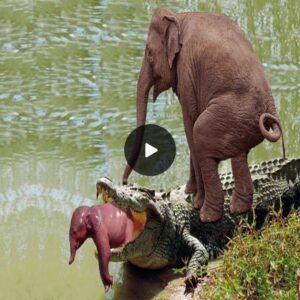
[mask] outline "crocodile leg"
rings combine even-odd
[[[198,281],[198,277],[197,272],[199,268],[199,267],[207,265],[209,257],[207,250],[205,248],[199,240],[191,235],[188,229],[183,230],[183,240],[184,246],[187,250],[187,251],[191,253],[191,257],[189,262],[185,280],[186,288],[185,293],[189,293],[191,291],[195,288],[196,288]]]
[[[231,159],[232,169],[233,174],[234,178],[235,186],[230,205],[230,209],[231,213],[235,214],[239,214],[244,213],[250,210],[251,208],[253,197],[253,186],[247,160],[247,153],[243,153],[238,156]]]

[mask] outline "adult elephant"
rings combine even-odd
[[[237,214],[243,213],[251,208],[253,193],[253,189],[247,161],[247,154],[251,148],[262,142],[264,138],[275,143],[280,137],[282,132],[271,91],[262,67],[250,43],[241,30],[234,22],[224,15],[215,13],[174,13],[166,9],[156,9],[150,23],[143,63],[141,68],[137,86],[137,127],[145,125],[148,96],[151,87],[153,87],[153,97],[154,101],[160,93],[171,87],[178,97],[182,108],[184,127],[190,151],[190,177],[186,186],[186,192],[197,192],[194,201],[194,207],[201,208],[200,217],[203,222],[213,222],[222,218],[223,212],[224,196],[218,174],[218,163],[222,160],[231,158],[235,184],[235,190],[231,203],[231,212]],[[126,184],[132,169],[128,164],[123,175],[123,183]],[[133,162],[141,146],[141,134],[136,140]]]

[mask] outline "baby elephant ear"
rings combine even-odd
[[[173,64],[176,54],[180,51],[182,43],[180,33],[180,27],[178,21],[176,17],[172,15],[166,15],[162,18],[167,20],[169,24],[166,31],[167,52],[169,65],[170,69],[172,68]]]
[[[95,232],[99,229],[101,220],[101,216],[100,216],[94,212],[92,212],[87,215],[87,229],[92,231]]]

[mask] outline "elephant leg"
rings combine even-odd
[[[196,194],[193,201],[194,201],[194,208],[198,209],[202,207],[204,200],[204,188],[201,171],[198,165],[198,162],[196,158],[196,155],[194,147],[193,136],[193,130],[194,122],[191,118],[189,114],[183,110],[183,113],[184,127],[188,143],[190,150],[191,158],[190,163],[193,168],[195,176],[196,186]],[[194,116],[194,119],[196,119],[196,116]],[[187,187],[189,183],[190,182],[188,182]],[[192,167],[191,170],[192,172]]]
[[[107,230],[103,227],[99,229],[95,235],[93,237],[94,242],[96,246],[98,254],[98,262],[100,275],[106,292],[108,291],[110,287],[113,283],[113,278],[109,273],[110,248],[109,238],[108,237]]]
[[[186,185],[185,189],[185,193],[196,193],[197,190],[196,179],[195,171],[192,159],[192,157],[190,157],[190,172],[189,179]]]
[[[201,168],[198,164],[196,157],[196,154],[194,154],[194,158],[195,157],[193,161],[194,166],[195,166],[196,164],[197,168],[194,167],[195,172],[196,182],[196,193],[193,200],[193,205],[195,209],[199,209],[203,206],[205,194],[205,190],[204,185]]]
[[[230,208],[231,213],[235,214],[239,214],[244,213],[250,210],[252,205],[253,195],[253,186],[247,160],[247,153],[243,153],[231,159],[232,169],[233,174],[235,183],[235,186],[231,201]]]
[[[223,217],[224,205],[224,194],[221,183],[218,173],[218,160],[213,158],[209,158],[203,159],[201,158],[199,162],[202,174],[204,184],[205,194],[205,198],[204,203],[200,211],[200,218],[203,223],[219,221]]]
[[[242,151],[235,147],[235,143],[238,139],[239,134],[235,132],[237,124],[231,124],[232,119],[231,115],[229,102],[225,101],[221,98],[218,99],[214,99],[205,111],[200,115],[195,123],[193,130],[193,137],[196,154],[196,158],[200,167],[204,185],[205,196],[204,203],[200,212],[200,218],[202,222],[214,222],[219,220],[222,218],[224,209],[224,194],[218,172],[218,165],[220,161],[235,156]]]

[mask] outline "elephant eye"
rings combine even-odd
[[[152,62],[154,61],[152,56],[148,56],[148,60],[150,63],[154,63]]]
[[[151,48],[150,48],[148,44],[147,43],[145,50],[145,58],[147,59],[149,63],[153,63],[154,59],[153,58],[153,52]]]
[[[151,63],[153,62],[153,58],[151,49],[148,49],[147,54],[148,61]]]
[[[147,56],[151,56],[152,54],[152,52],[149,46],[147,45],[146,44],[145,55]]]

